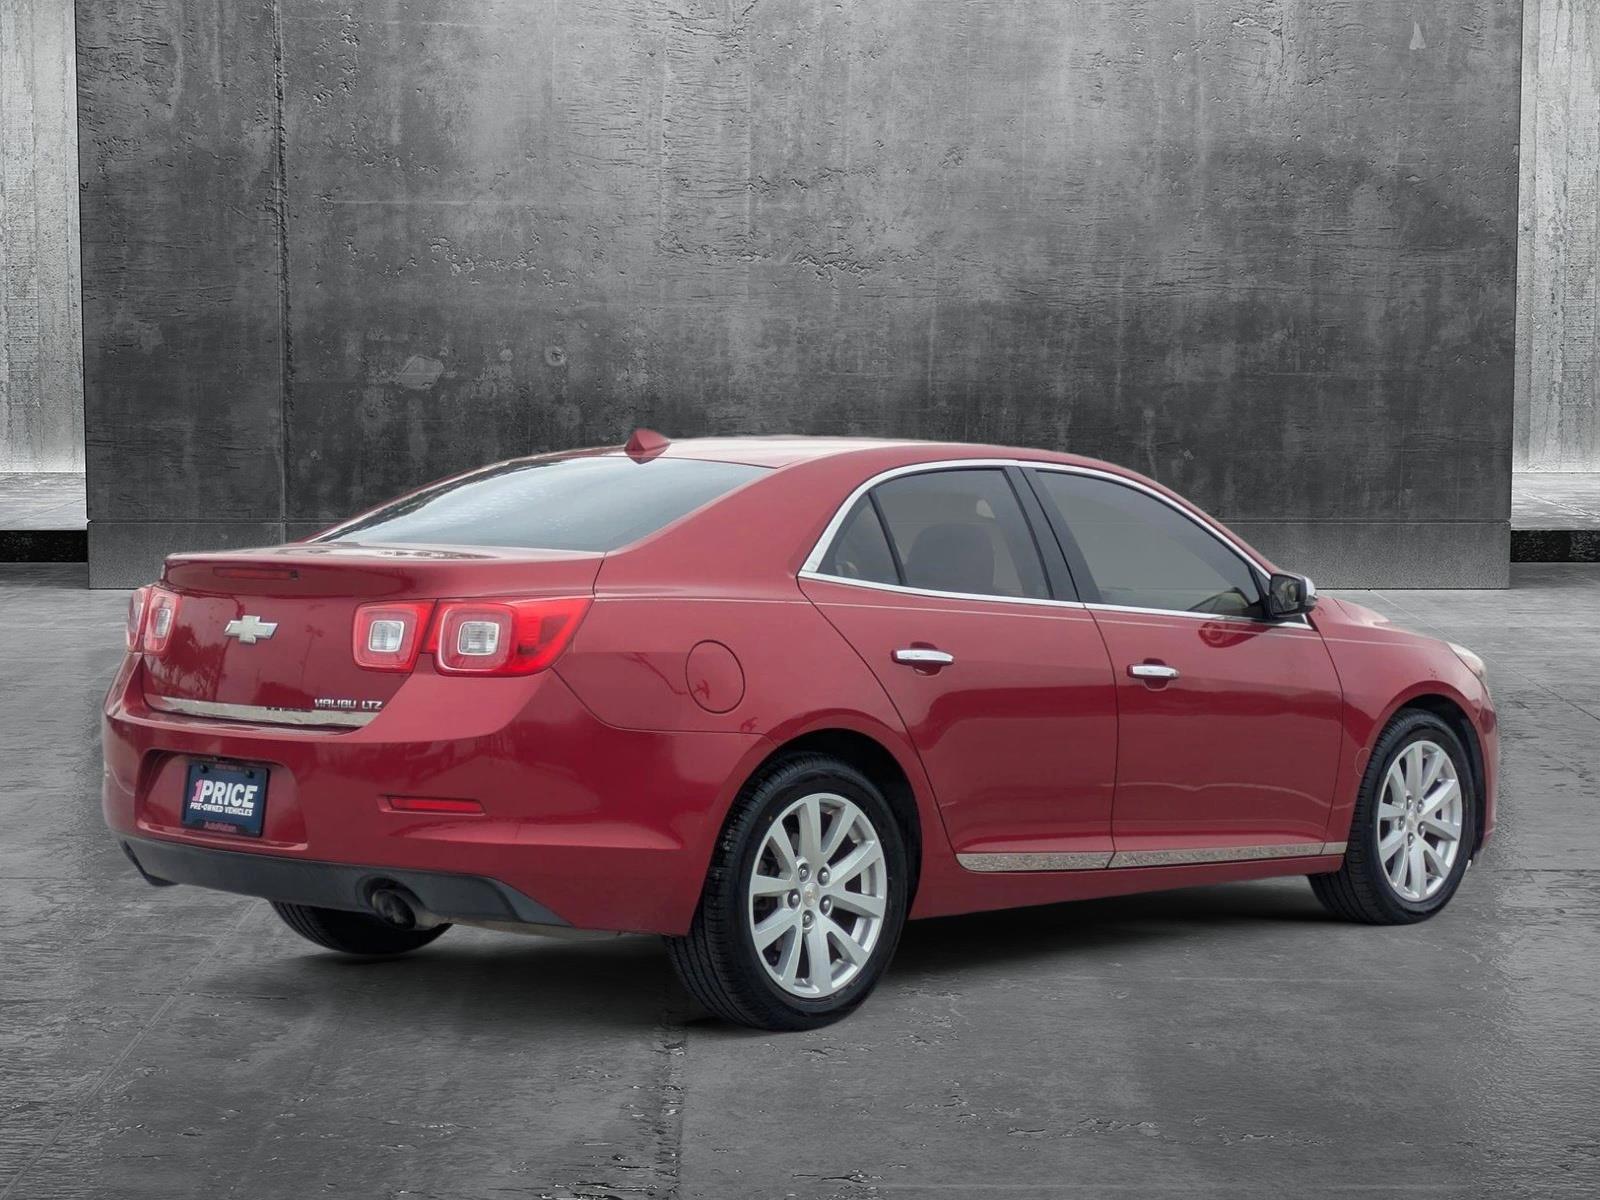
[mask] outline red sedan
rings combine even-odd
[[[105,701],[104,812],[130,859],[152,884],[189,883],[264,897],[299,934],[338,952],[390,955],[425,946],[454,922],[513,931],[635,931],[662,934],[687,990],[726,1019],[775,1030],[817,1026],[857,1006],[886,970],[906,919],[1297,873],[1337,915],[1371,923],[1418,922],[1444,907],[1493,829],[1498,734],[1482,662],[1468,650],[1396,627],[1275,567],[1225,528],[1156,483],[1114,466],[1065,454],[973,445],[793,438],[678,441],[640,430],[627,446],[518,459],[440,482],[292,546],[169,557],[162,580],[131,597],[127,655]]]

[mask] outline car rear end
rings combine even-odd
[[[354,911],[379,911],[398,902],[419,918],[674,933],[692,912],[722,790],[751,745],[746,735],[698,735],[693,755],[679,753],[676,734],[614,728],[594,716],[552,668],[580,632],[605,554],[756,478],[760,471],[688,468],[630,477],[592,459],[566,471],[544,471],[569,459],[497,468],[407,498],[309,543],[256,551],[174,556],[157,584],[135,591],[130,603],[127,654],[107,696],[104,714],[104,815],[130,857],[152,883],[195,883],[286,902]]]

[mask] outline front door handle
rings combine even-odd
[[[937,649],[921,647],[895,649],[892,656],[896,663],[907,665],[927,667],[937,667],[950,665],[955,661],[953,655]]]
[[[1144,662],[1129,665],[1127,669],[1129,675],[1134,678],[1148,680],[1169,680],[1178,678],[1180,673],[1177,668],[1167,665],[1158,663]]]

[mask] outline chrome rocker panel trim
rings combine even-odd
[[[1343,855],[1348,845],[1342,841],[1225,847],[1209,847],[1115,852],[1011,853],[969,853],[956,855],[959,865],[968,870],[987,873],[1006,872],[1068,871],[1189,865]]]
[[[1003,853],[970,853],[957,855],[958,864],[968,870],[987,873],[1033,871],[1070,871],[1103,869],[1110,865],[1113,856],[1110,852]]]

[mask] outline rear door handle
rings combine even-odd
[[[917,647],[896,649],[893,653],[893,660],[900,664],[918,666],[944,666],[952,664],[955,660],[953,655],[937,649]]]
[[[1127,671],[1130,676],[1139,679],[1150,679],[1169,680],[1178,678],[1180,674],[1179,669],[1164,664],[1154,663],[1137,663],[1128,665]]]

